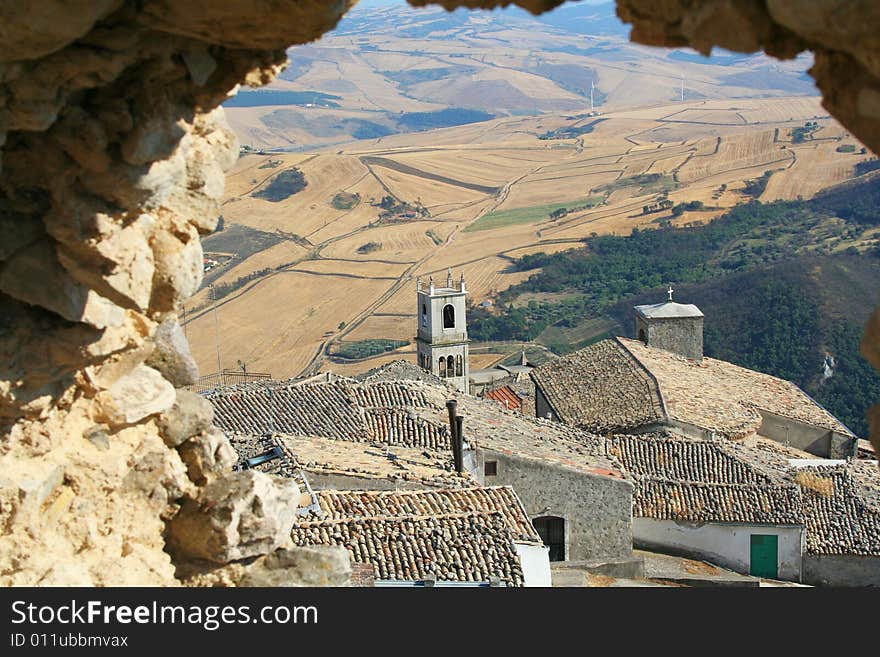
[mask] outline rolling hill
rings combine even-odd
[[[335,31],[315,43],[290,49],[290,65],[267,90],[243,90],[226,104],[228,118],[243,143],[258,149],[308,150],[363,139],[486,120],[475,112],[504,118],[548,113],[589,111],[591,88],[595,107],[603,111],[656,104],[685,100],[757,98],[815,94],[814,84],[805,71],[812,64],[808,56],[782,63],[763,56],[719,53],[707,58],[687,49],[661,50],[628,43],[628,28],[617,19],[613,4],[569,3],[537,18],[518,8],[490,11],[445,11],[437,7],[416,9],[403,2],[361,3],[345,17]]]

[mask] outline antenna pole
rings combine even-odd
[[[218,377],[222,377],[221,355],[220,351],[219,332],[219,322],[216,301],[216,297],[214,285],[210,285],[212,301],[214,301],[214,307],[213,311],[215,327],[215,344],[218,368]]]

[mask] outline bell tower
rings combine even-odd
[[[454,287],[451,269],[447,271],[446,287],[436,287],[432,276],[426,288],[420,279],[417,280],[418,322],[417,344],[418,364],[425,370],[449,382],[460,391],[469,393],[469,375],[468,342],[466,319],[466,288],[464,274],[461,275],[458,288]]]

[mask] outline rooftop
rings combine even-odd
[[[634,307],[637,314],[645,318],[654,319],[680,318],[693,317],[703,317],[703,314],[696,305],[690,304],[682,304],[670,301],[660,303],[647,305],[638,305]]]
[[[372,564],[377,579],[418,580],[428,577],[450,581],[486,581],[495,576],[512,585],[522,585],[522,570],[513,541],[541,545],[541,540],[531,523],[519,499],[511,487],[492,487],[421,491],[322,491],[317,494],[320,511],[311,517],[298,520],[291,533],[296,545],[342,545],[348,549],[354,562]]]
[[[299,523],[294,525],[291,536],[295,545],[341,545],[348,549],[354,563],[372,563],[377,578],[393,580],[420,580],[431,578],[448,581],[488,581],[496,576],[509,585],[522,586],[523,574],[510,529],[501,512],[379,518],[354,517]]]
[[[798,462],[822,462],[799,451],[757,436],[742,441],[700,440],[660,433],[635,436],[615,436],[609,440],[609,452],[621,461],[627,475],[634,480],[634,516],[677,521],[788,524],[806,526],[806,552],[813,554],[858,554],[880,556],[880,474],[874,461],[828,462],[834,464],[798,466]]]
[[[452,454],[445,403],[452,395],[458,398],[458,413],[464,417],[464,437],[471,446],[480,446],[572,467],[594,474],[619,476],[619,465],[606,455],[602,438],[571,427],[503,409],[497,402],[451,392],[448,388],[417,380],[360,383],[350,379],[333,382],[215,391],[207,396],[215,406],[215,423],[228,432],[239,435],[276,434],[298,466],[307,471],[342,474],[345,469],[358,476],[408,479],[430,485],[461,486],[462,476],[452,472]]]
[[[616,338],[600,342],[536,368],[531,375],[560,420],[596,432],[628,430],[670,420],[692,425],[728,438],[739,438],[756,433],[762,423],[762,411],[849,436],[851,432],[838,420],[791,382],[715,359],[705,358],[698,362],[664,350],[649,347],[636,340]]]
[[[326,490],[317,493],[323,520],[339,520],[368,517],[417,517],[479,513],[487,514],[499,513],[505,520],[516,541],[541,544],[541,540],[534,528],[519,498],[510,486],[487,487],[422,491],[344,491]]]

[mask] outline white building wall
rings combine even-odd
[[[778,535],[778,572],[780,580],[801,581],[804,530],[803,526],[784,526],[707,523],[700,526],[678,523],[674,521],[645,518],[633,518],[633,539],[636,547],[666,549],[678,554],[683,554],[711,562],[747,575],[750,571],[751,549],[751,534]]]
[[[515,548],[520,560],[523,572],[525,587],[551,587],[551,575],[549,557],[549,548],[545,546],[515,542]]]

